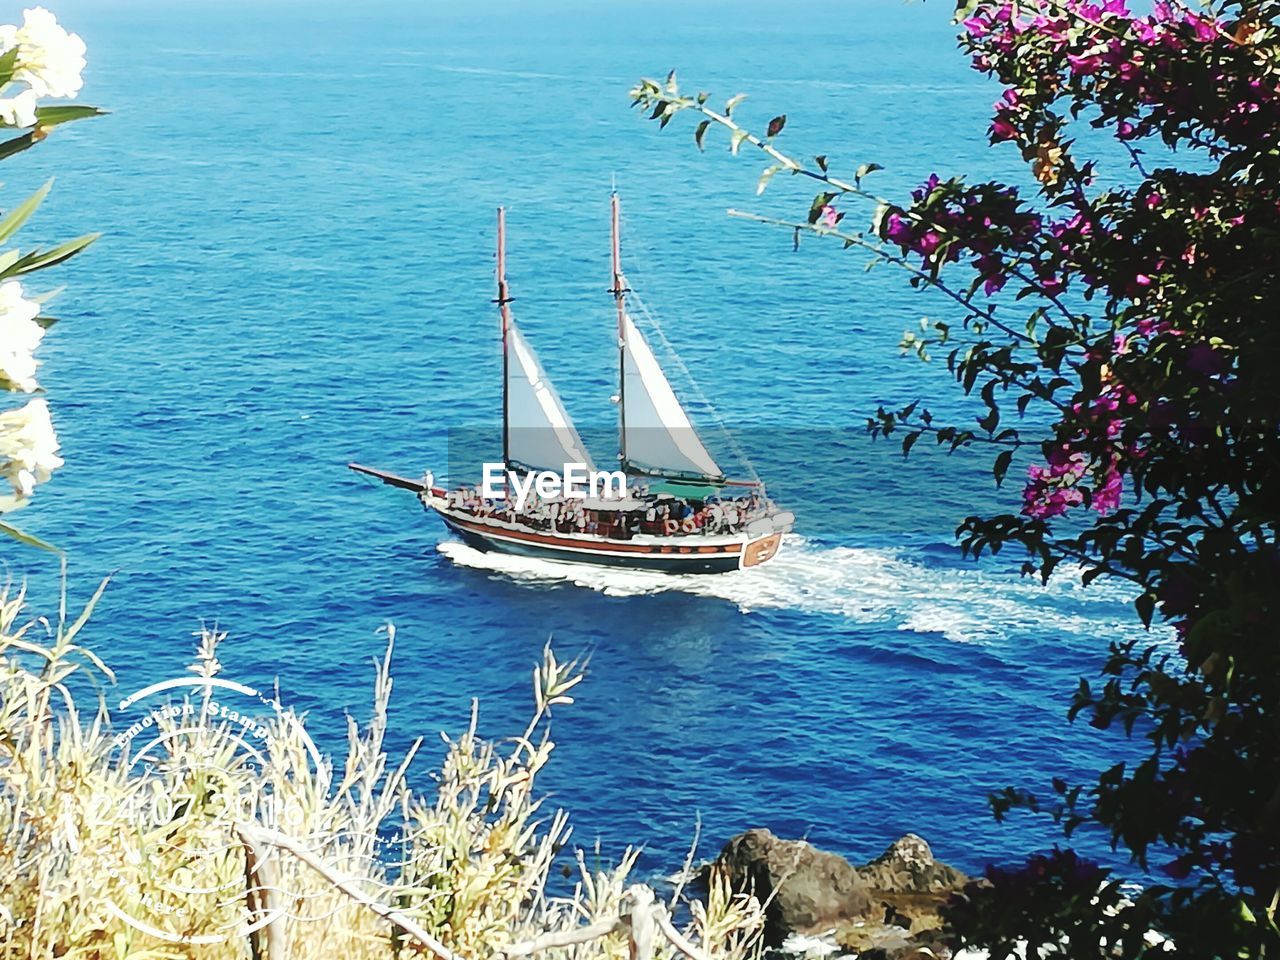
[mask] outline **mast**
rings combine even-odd
[[[617,311],[617,331],[619,355],[619,458],[621,467],[625,472],[627,464],[626,435],[625,356],[626,341],[625,336],[625,295],[627,290],[621,268],[619,212],[619,199],[615,190],[611,195],[611,227],[613,286],[611,291],[615,299]]]
[[[511,322],[508,291],[505,269],[505,208],[500,206],[497,210],[497,264],[496,268],[497,294],[496,303],[500,306],[502,355],[503,359],[503,391],[502,408],[503,430],[503,460],[504,468],[510,468],[509,406],[509,367],[508,332]]]

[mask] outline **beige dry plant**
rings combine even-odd
[[[550,956],[554,960],[629,960],[640,926],[627,917],[628,904],[648,901],[647,888],[627,885],[636,852],[603,869],[571,847],[567,814],[545,808],[534,787],[553,750],[549,720],[584,676],[580,662],[560,663],[548,646],[533,674],[534,715],[523,735],[496,744],[477,735],[477,706],[461,736],[444,738],[444,760],[430,792],[412,786],[410,774],[421,740],[393,765],[386,750],[395,634],[389,627],[386,656],[375,663],[371,715],[364,725],[349,717],[345,761],[339,766],[315,751],[303,718],[282,707],[249,723],[221,707],[220,632],[203,629],[191,677],[141,737],[125,738],[100,695],[87,712],[76,701],[115,681],[108,666],[78,641],[93,605],[74,621],[25,620],[23,589],[0,590],[0,960],[47,958],[262,960],[342,958]],[[644,929],[670,930],[670,936],[653,936],[654,959],[744,960],[758,952],[763,913],[755,899],[731,892],[726,877],[713,874],[706,899],[670,904],[687,921],[677,932],[666,907],[655,905]],[[554,866],[571,859],[578,880],[549,886]]]

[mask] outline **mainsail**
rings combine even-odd
[[[693,477],[710,480],[721,480],[725,475],[703,445],[646,340],[626,310],[627,286],[621,266],[619,202],[616,192],[611,196],[613,291],[617,312],[617,332],[620,354],[620,459],[625,470],[674,477]]]
[[[588,471],[594,470],[593,462],[559,397],[532,349],[514,322],[509,322],[506,331],[506,348],[508,352],[506,401],[507,457],[510,462],[529,469],[560,471],[569,463],[584,464]]]
[[[630,316],[624,313],[621,320],[622,429],[624,466],[640,471],[671,475],[690,475],[711,479],[723,478],[724,473],[703,445],[647,342]]]

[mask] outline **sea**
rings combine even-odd
[[[1019,556],[965,559],[954,532],[968,514],[1018,511],[1024,462],[996,489],[988,449],[937,450],[926,439],[904,460],[897,443],[868,437],[867,416],[917,399],[941,421],[969,425],[986,411],[951,381],[943,348],[926,362],[900,351],[903,331],[964,318],[947,299],[912,289],[905,273],[831,241],[727,215],[730,209],[787,221],[806,218],[815,185],[781,173],[758,195],[765,158],[711,130],[700,153],[685,115],[662,130],[629,103],[637,79],[676,76],[717,103],[746,92],[734,116],[757,129],[785,113],[778,146],[849,176],[868,163],[867,190],[898,199],[932,172],[1028,184],[1018,152],[987,143],[990,106],[1000,91],[957,52],[950,6],[942,2],[698,0],[657,6],[599,0],[291,2],[279,0],[49,0],[54,12],[89,45],[82,101],[110,115],[65,127],[3,167],[6,208],[54,176],[53,193],[18,239],[24,247],[100,230],[104,237],[72,263],[28,280],[60,320],[41,347],[42,375],[67,464],[15,521],[66,551],[72,611],[111,578],[81,639],[117,671],[105,698],[186,673],[201,626],[223,630],[222,676],[280,692],[324,750],[343,753],[346,718],[368,719],[375,662],[395,625],[389,750],[426,738],[414,779],[425,792],[445,734],[464,730],[475,698],[484,736],[518,736],[533,708],[530,673],[549,641],[561,659],[586,658],[588,677],[551,716],[556,749],[540,783],[549,804],[570,811],[576,844],[612,859],[638,844],[644,876],[676,870],[697,834],[705,857],[740,830],[761,826],[864,861],[907,831],[925,836],[940,859],[974,873],[1060,841],[1047,818],[992,819],[987,795],[1012,784],[1047,793],[1051,777],[1084,781],[1136,749],[1121,734],[1066,720],[1079,677],[1095,678],[1111,640],[1170,641],[1138,624],[1124,583],[1082,585],[1067,566],[1045,585],[1021,574]],[[655,344],[713,448],[798,517],[777,562],[737,575],[680,578],[486,556],[456,542],[410,495],[349,472],[351,460],[413,476],[449,471],[458,437],[489,434],[496,459],[501,365],[493,279],[495,207],[506,205],[514,313],[602,463],[612,455],[616,358],[609,270],[609,196],[622,197],[624,266]],[[29,580],[32,615],[57,611],[59,566],[50,556],[12,543],[1,548],[9,577]],[[1100,835],[1075,838],[1088,854],[1123,864]],[[873,204],[840,201],[849,226],[869,222]]]

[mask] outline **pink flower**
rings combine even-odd
[[[1034,477],[1024,489],[1024,503],[1021,513],[1034,518],[1045,519],[1065,514],[1070,508],[1083,502],[1083,493],[1074,487],[1050,487]]]
[[[1004,265],[1001,257],[996,254],[980,256],[975,262],[975,266],[984,282],[983,287],[986,295],[990,296],[1000,291],[1007,281],[1007,276],[1004,271]]]
[[[1193,14],[1188,14],[1186,22],[1192,26],[1193,34],[1197,40],[1203,43],[1211,43],[1218,38],[1217,25],[1214,21]]]
[[[992,143],[1013,140],[1017,138],[1017,130],[1011,122],[1002,116],[997,116],[991,125],[989,133]]]
[[[897,212],[890,212],[886,218],[884,225],[884,234],[887,239],[904,247],[909,246],[913,232],[909,223]]]
[[[941,244],[943,239],[941,235],[935,231],[929,229],[920,240],[917,246],[918,251],[926,256],[930,256],[938,249]]]
[[[1152,44],[1157,40],[1158,34],[1154,27],[1145,20],[1134,20],[1132,26],[1133,33],[1136,39],[1145,44]]]
[[[834,229],[838,225],[840,217],[835,208],[829,204],[823,206],[821,213],[821,218],[823,223],[826,227]]]
[[[1099,514],[1106,514],[1118,508],[1123,490],[1123,483],[1122,474],[1113,463],[1102,475],[1102,483],[1094,488],[1091,500],[1091,508]]]
[[[1100,65],[1100,58],[1097,54],[1084,56],[1068,54],[1066,58],[1072,72],[1078,75],[1087,76],[1095,73]]]

